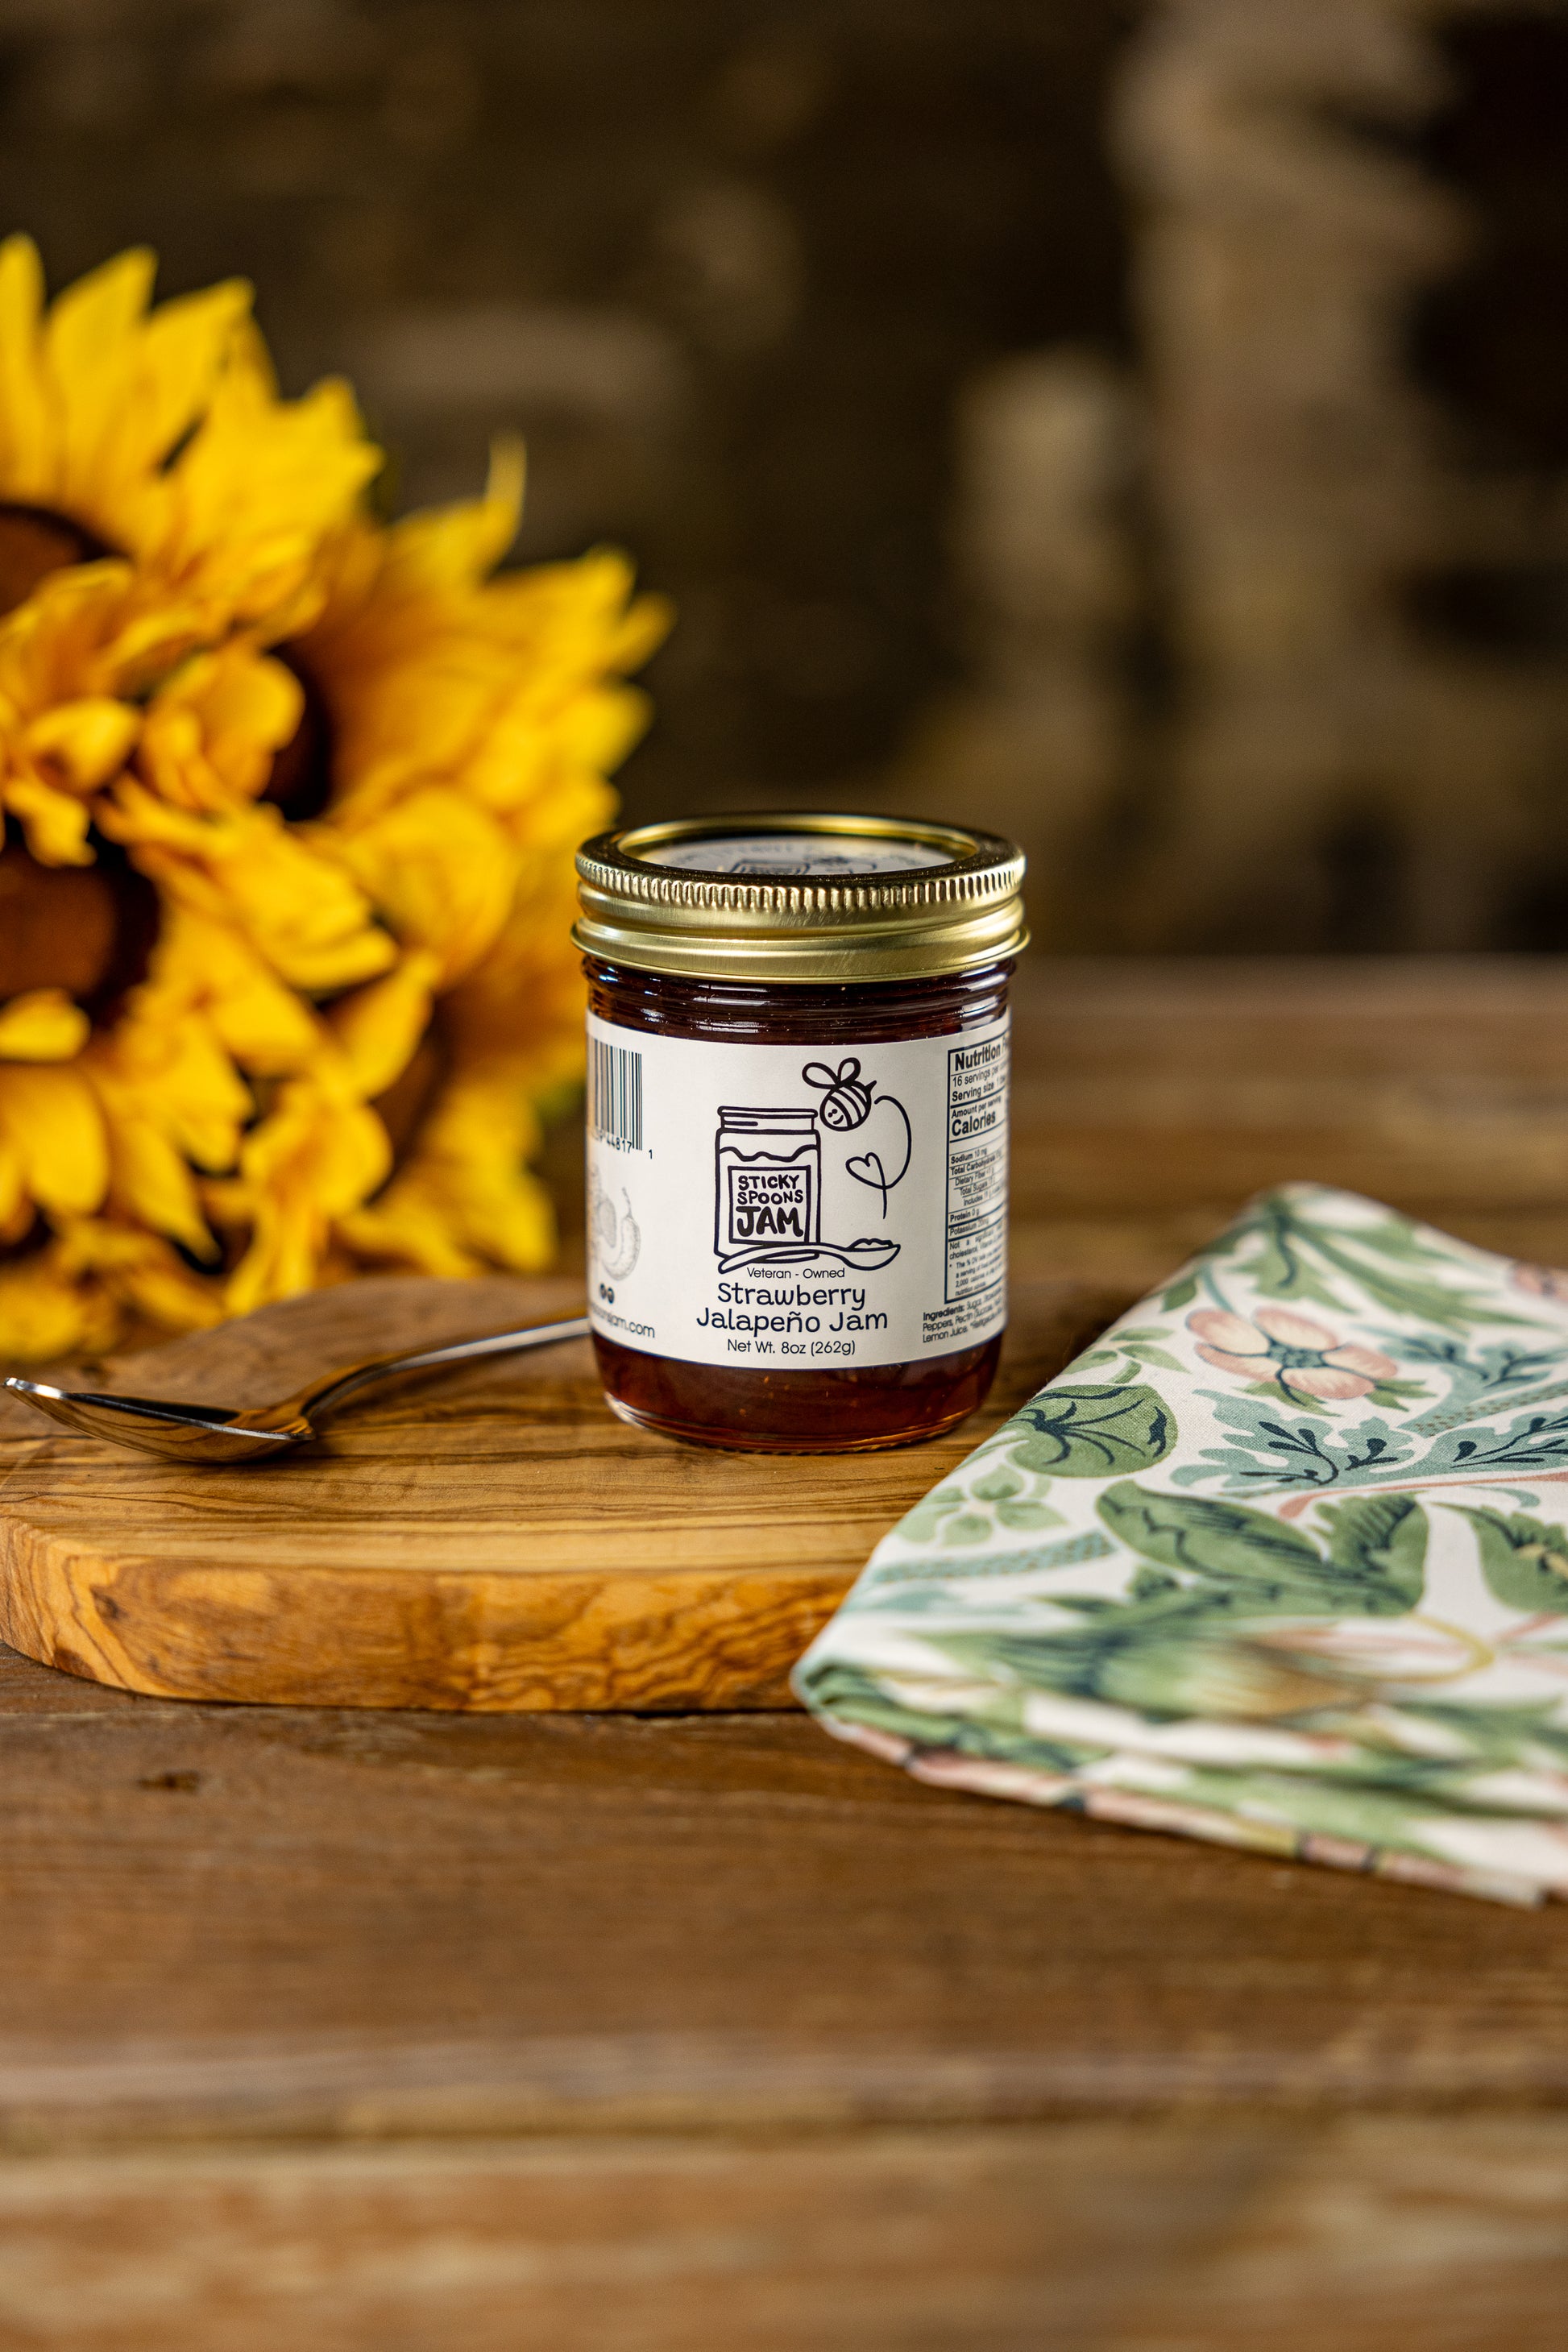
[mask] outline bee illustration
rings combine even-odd
[[[842,1132],[856,1130],[867,1121],[872,1108],[873,1085],[861,1079],[859,1059],[851,1055],[841,1062],[837,1070],[821,1062],[807,1063],[802,1073],[805,1084],[824,1093],[819,1115],[826,1127]]]

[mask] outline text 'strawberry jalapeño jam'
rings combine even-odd
[[[669,822],[598,836],[578,853],[582,915],[574,934],[589,977],[588,1109],[589,1307],[605,1394],[621,1416],[667,1434],[728,1447],[789,1452],[860,1450],[909,1443],[948,1430],[982,1402],[993,1380],[1005,1320],[1009,979],[1025,942],[1022,853],[998,837],[920,820],[790,814]]]

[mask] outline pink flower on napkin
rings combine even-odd
[[[1568,1304],[1568,1271],[1524,1262],[1516,1262],[1511,1268],[1511,1281],[1516,1287],[1529,1294],[1547,1298],[1558,1304]]]
[[[1379,1382],[1395,1376],[1398,1366],[1382,1352],[1353,1343],[1342,1343],[1332,1330],[1286,1307],[1265,1307],[1248,1319],[1225,1310],[1199,1309],[1186,1317],[1187,1326],[1199,1338],[1198,1355],[1214,1368],[1255,1383],[1272,1383],[1286,1392],[1324,1401],[1344,1401],[1367,1396]]]

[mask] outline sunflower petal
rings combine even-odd
[[[0,1060],[53,1063],[69,1061],[82,1049],[91,1031],[88,1017],[61,989],[47,988],[21,993],[0,1007]]]
[[[416,514],[395,524],[388,536],[387,560],[389,577],[436,591],[474,587],[493,570],[514,541],[521,518],[526,463],[521,441],[510,436],[499,437],[492,446],[489,478],[483,499],[458,502]]]
[[[45,292],[42,268],[37,247],[27,236],[12,236],[0,246],[0,474],[8,498],[22,504],[40,501],[52,487],[53,444],[49,408],[42,379],[40,327]]]
[[[26,1192],[23,1165],[19,1153],[0,1136],[0,1240],[8,1244],[22,1238],[34,1219],[33,1205]]]
[[[66,512],[99,513],[100,472],[105,440],[112,436],[135,382],[134,341],[150,297],[157,262],[150,248],[130,248],[81,278],[55,299],[43,329],[43,361],[57,415],[59,437],[53,495]]]
[[[9,1065],[0,1070],[0,1133],[20,1161],[26,1192],[43,1208],[66,1213],[93,1211],[103,1199],[109,1174],[106,1139],[99,1106],[88,1083],[73,1067]]]
[[[203,409],[240,322],[247,317],[254,294],[248,281],[237,278],[163,304],[148,319],[139,343],[139,395],[127,423],[135,438],[123,437],[118,454],[124,467],[160,467]]]
[[[401,801],[372,824],[343,838],[341,854],[360,884],[401,939],[410,945],[432,950],[446,985],[472,967],[498,939],[511,907],[519,872],[519,854],[492,816],[464,795],[433,785]]]
[[[414,1055],[429,1020],[432,986],[439,971],[439,960],[427,950],[414,950],[386,976],[339,1002],[329,1015],[331,1029],[343,1051],[357,1090],[368,1099],[381,1095],[400,1076]]]
[[[49,866],[93,864],[94,853],[87,841],[91,817],[86,803],[73,794],[58,791],[34,778],[20,777],[0,785],[0,803],[21,823],[30,855],[41,864]]]
[[[108,697],[83,697],[42,712],[28,726],[25,740],[32,758],[47,764],[74,788],[86,791],[97,789],[120,771],[140,730],[140,718],[132,709]]]
[[[260,1076],[294,1075],[320,1055],[327,1041],[323,1024],[313,1008],[277,977],[245,935],[230,922],[207,919],[174,904],[167,909],[155,967],[163,984],[183,1002],[200,1006],[216,1041],[240,1067]]]
[[[141,1225],[168,1235],[203,1257],[213,1255],[212,1238],[200,1210],[196,1187],[190,1168],[170,1140],[150,1119],[110,1121],[110,1193],[113,1206]]]
[[[43,1361],[80,1351],[90,1351],[112,1340],[117,1319],[110,1307],[61,1267],[53,1254],[32,1256],[0,1269],[0,1352],[15,1360]]]
[[[295,733],[305,700],[299,680],[281,662],[258,655],[243,645],[190,660],[152,699],[143,726],[139,767],[158,793],[174,805],[194,810],[215,810],[256,797],[267,785],[276,753]]]
[[[228,1199],[250,1213],[253,1239],[226,1288],[226,1303],[232,1314],[304,1290],[314,1281],[330,1239],[331,1221],[358,1208],[384,1179],[391,1162],[390,1144],[379,1118],[364,1106],[338,1097],[314,1080],[300,1079],[282,1086],[272,1110],[247,1137],[241,1155],[240,1178]]]
[[[300,591],[322,540],[349,519],[361,490],[382,465],[381,453],[364,436],[351,394],[342,383],[328,381],[299,403],[277,402],[251,368],[232,362],[219,381],[201,425],[170,473],[173,525],[163,560],[176,579],[188,579],[237,619],[262,623]]]
[[[134,864],[184,908],[239,927],[279,977],[307,992],[335,991],[368,979],[395,961],[396,943],[374,923],[369,901],[342,862],[285,823],[279,810],[263,803],[203,816],[169,807],[138,783],[126,779],[97,808],[102,831],[129,848]]]

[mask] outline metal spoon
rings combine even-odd
[[[276,1458],[315,1436],[314,1420],[361,1388],[395,1373],[458,1363],[585,1337],[591,1328],[586,1317],[504,1331],[437,1348],[367,1360],[333,1372],[279,1404],[242,1410],[173,1402],[134,1396],[67,1391],[16,1376],[6,1377],[5,1387],[53,1421],[80,1432],[182,1463],[230,1463],[258,1457]]]

